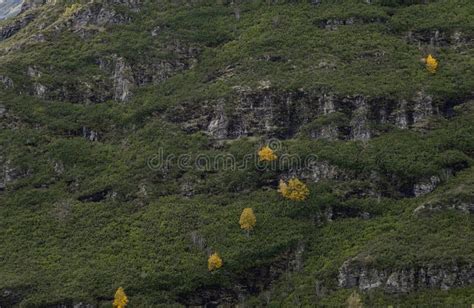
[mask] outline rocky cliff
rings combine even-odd
[[[356,260],[348,260],[342,266],[339,271],[338,282],[340,287],[349,288],[358,288],[363,291],[368,291],[374,289],[380,288],[387,292],[403,293],[407,293],[426,288],[448,290],[452,288],[467,286],[474,282],[474,270],[472,264],[430,265],[429,264],[398,269],[379,269],[369,264],[365,264]]]
[[[3,0],[0,4],[0,20],[3,19],[10,17],[15,16],[21,11],[22,2],[24,1],[20,0]]]

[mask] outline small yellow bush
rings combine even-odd
[[[242,212],[239,222],[241,227],[241,229],[248,231],[252,230],[256,224],[256,217],[254,213],[252,208],[245,208]]]
[[[113,307],[120,308],[125,308],[128,303],[128,299],[122,287],[119,287],[116,292],[114,297],[113,306]]]
[[[429,54],[425,61],[426,63],[426,68],[429,72],[433,74],[437,72],[438,66],[439,65],[437,59],[435,58],[430,54]]]
[[[303,201],[307,199],[309,195],[309,190],[308,188],[303,182],[296,178],[291,178],[288,183],[285,183],[282,179],[280,182],[278,192],[285,198],[294,201]]]
[[[277,156],[272,149],[268,146],[263,146],[265,147],[261,148],[259,152],[258,151],[259,161],[273,161],[277,159]]]
[[[209,271],[213,271],[218,269],[222,267],[223,263],[222,259],[220,257],[217,253],[213,253],[208,259],[208,269]]]

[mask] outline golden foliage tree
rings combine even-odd
[[[278,192],[285,198],[294,201],[303,201],[307,199],[309,195],[309,190],[308,188],[303,182],[296,178],[291,178],[288,183],[286,183],[282,180],[280,180],[280,182]]]
[[[362,300],[359,294],[358,294],[355,290],[349,297],[346,302],[348,308],[362,308]]]
[[[273,161],[277,159],[277,156],[272,149],[268,146],[263,146],[265,147],[261,148],[259,152],[258,151],[259,161]]]
[[[241,216],[240,217],[239,223],[242,229],[248,232],[252,230],[255,227],[256,223],[256,217],[254,213],[252,208],[245,208],[242,212]]]
[[[128,303],[128,299],[123,288],[121,287],[119,287],[116,291],[114,298],[113,305],[113,307],[120,308],[125,308]]]
[[[218,269],[222,267],[223,263],[222,259],[221,258],[218,254],[219,253],[213,253],[208,259],[208,269],[209,271],[213,271]]]
[[[439,65],[437,59],[435,58],[430,54],[429,54],[425,61],[426,63],[426,68],[429,72],[433,74],[437,72],[438,66]]]

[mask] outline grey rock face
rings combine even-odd
[[[82,127],[82,131],[83,137],[84,138],[92,142],[97,141],[98,141],[99,137],[99,133],[86,127]]]
[[[45,86],[40,83],[35,83],[33,87],[33,91],[34,96],[35,96],[39,98],[45,98],[45,97],[47,90],[46,86]]]
[[[119,5],[123,5],[129,8],[139,8],[139,6],[145,1],[143,0],[105,0],[104,2],[108,3],[106,4]]]
[[[332,165],[325,161],[315,161],[309,166],[303,170],[298,174],[294,174],[291,176],[297,176],[306,179],[310,180],[316,183],[323,180],[342,180],[346,179],[350,177],[347,173],[340,169],[336,166]]]
[[[173,109],[168,111],[167,118],[174,122],[181,123],[183,128],[188,132],[205,131],[214,136],[218,129],[218,139],[234,139],[242,137],[259,135],[287,139],[300,133],[304,133],[314,138],[353,140],[367,141],[377,134],[376,125],[381,124],[406,129],[422,123],[431,115],[441,115],[452,107],[447,105],[440,108],[434,108],[431,96],[419,92],[413,99],[397,101],[359,96],[336,97],[327,93],[311,93],[303,91],[287,92],[282,93],[271,89],[252,90],[248,89],[236,89],[235,95],[223,101],[208,102],[184,102]],[[313,127],[312,123],[336,112],[342,116],[329,118]]]
[[[407,111],[407,107],[408,103],[406,100],[402,100],[399,105],[398,109],[395,114],[395,124],[398,128],[403,129],[407,129],[409,124],[409,121]]]
[[[0,191],[1,191],[5,190],[6,186],[5,175],[3,168],[4,169],[2,166],[2,173],[0,175]]]
[[[248,135],[256,135],[261,133],[266,134],[270,134],[280,128],[291,130],[290,123],[291,112],[294,108],[294,104],[291,96],[286,95],[279,97],[271,93],[267,93],[262,96],[259,95],[255,96],[252,94],[239,96],[236,101],[237,105],[235,112],[231,117],[233,121],[232,125],[239,128],[239,131],[230,129],[230,134],[238,135],[241,132]]]
[[[324,126],[322,127],[318,130],[312,130],[310,133],[311,138],[314,139],[320,139],[335,140],[337,139],[339,134],[338,132],[338,128],[334,125],[327,125],[329,126]]]
[[[20,287],[16,288],[8,288],[0,289],[0,306],[5,307],[12,307],[16,306],[21,302],[28,290],[28,287]]]
[[[15,116],[10,113],[6,106],[0,103],[0,129],[16,129],[18,126],[19,119]],[[0,173],[2,170],[2,166],[1,161],[2,163],[1,155],[0,158]]]
[[[92,4],[94,5],[89,5],[84,8],[77,11],[72,14],[67,23],[68,28],[74,30],[72,31],[77,31],[84,28],[89,25],[102,26],[121,24],[127,23],[131,18],[121,13],[116,12],[114,9],[106,5]]]
[[[114,100],[123,102],[127,100],[131,97],[131,90],[135,82],[132,71],[131,67],[126,63],[124,59],[120,57],[116,60],[115,70],[113,78],[114,82]]]
[[[29,66],[27,69],[27,76],[29,76],[34,82],[33,81],[33,86],[31,92],[31,94],[39,98],[46,98],[46,97],[49,93],[48,88],[44,85],[39,82],[39,78],[43,75],[42,74],[38,67],[34,66]]]
[[[371,135],[368,118],[367,119],[369,109],[366,101],[362,98],[356,98],[355,103],[357,109],[353,113],[352,119],[350,123],[351,129],[351,139],[354,140],[366,141],[370,139]]]
[[[474,42],[474,38],[460,31],[443,31],[436,29],[431,30],[415,31],[410,31],[406,33],[406,40],[410,43],[416,44],[420,46],[423,45],[430,45],[434,47],[454,46],[455,47],[471,46]]]
[[[454,287],[461,287],[474,283],[474,265],[470,264],[456,265],[458,264],[444,265],[428,265],[417,266],[401,269],[380,269],[360,261],[354,259],[350,259],[343,264],[339,270],[338,281],[339,287],[344,288],[358,288],[363,291],[367,291],[373,289],[381,289],[387,292],[396,293],[406,293],[417,290],[426,288],[448,290]]]
[[[102,95],[95,95],[93,91],[91,94],[95,100],[103,101],[112,97],[115,101],[124,102],[128,100],[132,97],[134,88],[152,84],[158,84],[164,81],[178,72],[189,68],[197,55],[197,50],[183,46],[176,43],[167,45],[162,47],[176,55],[176,59],[166,60],[159,60],[148,63],[149,59],[142,59],[143,63],[139,61],[131,66],[125,58],[115,55],[111,57],[101,58],[96,61],[102,71],[111,76],[112,85],[110,87],[108,81],[105,81],[101,88]],[[78,93],[83,95],[85,93]]]
[[[0,20],[11,17],[15,16],[20,13],[23,0],[3,0],[1,1],[0,2]]]
[[[296,109],[307,109],[310,103],[307,99],[305,102],[294,100],[297,94],[291,93],[280,94],[265,90],[262,92],[241,92],[232,99],[232,102],[226,101],[226,105],[234,106],[224,111],[222,107],[222,101],[212,102],[186,102],[169,111],[167,117],[172,121],[181,123],[186,130],[191,132],[201,130],[208,131],[218,126],[219,138],[231,139],[262,134],[274,136],[284,137],[294,133],[294,129],[297,123],[303,123],[307,122],[306,114],[309,115],[311,111],[305,112]]]
[[[325,95],[323,94],[321,98],[320,97],[319,102],[322,107],[322,113],[325,115],[332,113],[334,113],[336,110],[334,103],[335,98],[331,95]]]
[[[415,215],[425,215],[441,211],[448,210],[454,210],[466,214],[474,214],[474,202],[462,201],[447,201],[443,202],[428,203],[423,204],[416,208],[413,213]]]
[[[134,67],[134,74],[136,79],[139,86],[150,84],[158,84],[171,76],[176,72],[178,72],[188,68],[190,66],[184,62],[179,61],[158,61],[149,65],[140,64]]]
[[[37,78],[41,77],[41,73],[37,67],[33,66],[29,66],[27,69],[27,75],[31,78]]]
[[[321,20],[316,22],[319,26],[321,28],[331,30],[337,30],[339,26],[358,24],[377,23],[384,23],[387,21],[383,18],[379,17],[369,18],[353,17],[349,17],[344,19],[333,18]]]
[[[217,106],[215,115],[213,117],[208,126],[207,130],[208,134],[212,136],[214,138],[220,140],[220,139],[224,139],[228,136],[227,135],[228,120],[224,110],[224,104],[222,103]]]
[[[31,171],[27,170],[24,170],[12,165],[11,161],[10,160],[6,160],[6,162],[1,156],[0,158],[0,191],[5,189],[8,185],[8,184],[13,182],[21,178],[23,178],[29,175]]]
[[[428,179],[428,180],[418,183],[414,185],[414,192],[415,197],[417,197],[425,195],[433,191],[438,185],[441,181],[441,179],[437,176],[433,176]]]
[[[433,105],[431,96],[427,95],[426,94],[422,92],[418,92],[414,100],[413,123],[415,124],[420,122],[424,120],[433,114]]]
[[[52,0],[23,0],[22,3],[21,9],[21,13],[22,13],[31,9],[37,8],[48,3],[53,3],[56,1]]]
[[[73,308],[95,308],[96,306],[91,304],[81,302],[73,304]]]
[[[6,89],[13,88],[14,86],[13,80],[9,78],[10,77],[0,75],[0,85],[4,87]]]
[[[35,14],[26,14],[28,15],[21,16],[16,19],[13,21],[6,24],[2,26],[0,26],[0,41],[10,38],[18,32],[25,27],[35,18]]]

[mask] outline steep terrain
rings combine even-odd
[[[0,307],[109,307],[116,288],[123,286],[133,307],[238,304],[250,306],[341,306],[355,289],[366,306],[468,306],[474,303],[474,2],[466,0],[167,1],[124,0],[84,1],[42,1],[23,2],[19,15],[0,21],[0,261]],[[302,202],[284,200],[277,191],[278,182],[293,177],[303,180],[310,189],[310,197]],[[239,228],[240,212],[251,206],[257,217],[257,227],[248,235]],[[282,160],[277,163],[256,163],[258,150],[268,144]],[[220,253],[224,267],[209,273],[206,260],[212,252]],[[440,63],[435,75],[426,69],[424,59],[431,53]]]

